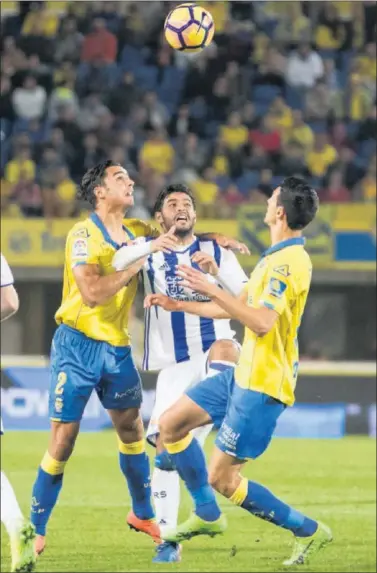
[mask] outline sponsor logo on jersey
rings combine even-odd
[[[283,295],[287,287],[286,283],[283,282],[278,279],[274,278],[271,278],[269,282],[268,289],[268,293],[273,296],[277,298],[281,298]]]
[[[81,238],[75,240],[72,247],[72,257],[75,258],[86,258],[88,255],[88,241],[85,239]]]
[[[286,277],[290,276],[289,267],[288,265],[283,265],[276,267],[272,270],[275,272],[282,275],[282,276]]]

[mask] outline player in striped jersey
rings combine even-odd
[[[163,529],[177,525],[180,486],[178,473],[174,470],[170,459],[159,440],[158,423],[160,416],[190,388],[202,379],[235,365],[239,352],[229,320],[213,320],[181,312],[168,312],[161,308],[152,308],[145,311],[145,342],[143,368],[147,370],[160,370],[157,383],[155,405],[147,432],[147,440],[158,448],[152,482],[157,518],[163,535]],[[167,295],[175,300],[207,302],[208,298],[181,286],[181,280],[176,272],[176,265],[184,264],[207,271],[211,264],[211,272],[218,278],[212,280],[238,296],[248,281],[247,277],[232,252],[219,246],[215,241],[196,237],[194,233],[196,218],[194,197],[185,185],[170,185],[159,194],[154,211],[156,220],[167,235],[174,235],[179,242],[174,250],[161,248],[161,241],[156,251],[156,243],[141,238],[117,251],[112,262],[117,270],[125,269],[141,257],[146,257],[143,269],[143,281],[146,294],[159,293]],[[179,560],[179,545],[165,543],[159,546],[155,562]],[[202,445],[212,428],[212,424],[193,430],[196,437]]]
[[[35,564],[34,545],[35,531],[33,526],[29,523],[25,521],[12,487],[4,472],[1,470],[1,520],[5,527],[9,535],[11,548],[11,571],[33,571]],[[19,305],[18,295],[13,285],[14,281],[12,272],[4,256],[1,253],[1,322],[5,320],[17,312]],[[1,434],[3,434],[3,426],[1,421]]]

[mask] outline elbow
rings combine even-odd
[[[84,293],[82,293],[82,297],[84,304],[90,308],[94,308],[99,304],[98,297],[97,298],[95,291],[94,293],[94,289],[88,289],[88,291]]]
[[[253,332],[259,337],[263,337],[267,335],[271,330],[273,325],[270,321],[267,320],[262,317],[260,317],[260,319],[250,327]]]

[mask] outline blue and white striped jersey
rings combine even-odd
[[[175,363],[180,363],[191,359],[198,355],[206,352],[216,340],[234,338],[234,332],[231,328],[229,320],[215,320],[196,316],[181,312],[169,312],[159,307],[154,307],[145,311],[145,332],[143,370],[159,370]],[[146,294],[155,293],[165,294],[174,299],[181,300],[208,302],[209,298],[184,287],[180,283],[180,278],[176,273],[176,265],[184,264],[198,268],[196,264],[191,262],[191,258],[195,252],[202,251],[211,254],[215,259],[222,272],[222,276],[229,273],[232,277],[233,282],[239,282],[241,292],[248,279],[234,254],[230,251],[219,247],[215,241],[209,240],[204,241],[195,238],[191,245],[168,254],[160,252],[152,254],[148,257],[143,270],[144,286]],[[209,276],[209,280],[217,281]]]

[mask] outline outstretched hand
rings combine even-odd
[[[218,287],[212,283],[209,282],[204,273],[186,265],[177,265],[177,275],[183,279],[180,284],[185,287],[187,287],[198,293],[206,295],[212,297],[215,291]]]

